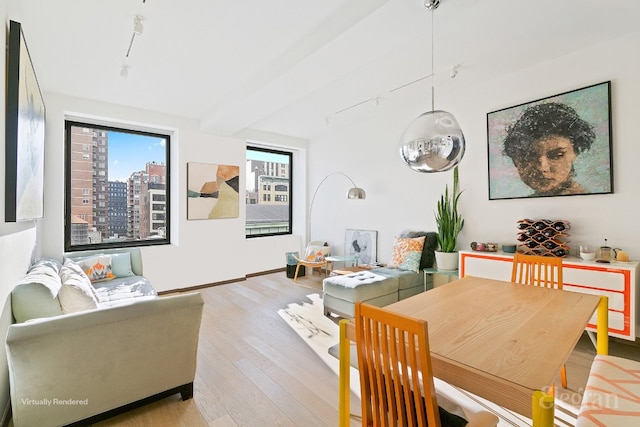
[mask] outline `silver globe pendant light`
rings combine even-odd
[[[432,12],[432,32],[431,85],[432,105],[431,111],[422,114],[409,124],[401,136],[400,143],[400,154],[403,161],[413,170],[426,173],[446,171],[456,166],[463,157],[465,150],[465,141],[463,133],[456,119],[451,113],[440,110],[435,110],[434,89],[433,80],[435,76],[434,71],[434,25],[433,13],[440,4],[440,0],[425,0],[425,7]]]

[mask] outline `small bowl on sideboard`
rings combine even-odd
[[[516,247],[518,247],[514,244],[502,244],[502,251],[506,253],[515,253],[516,251]]]

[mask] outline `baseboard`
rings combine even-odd
[[[209,283],[185,288],[181,288],[170,290],[162,291],[158,292],[158,295],[165,295],[179,293],[190,292],[199,290],[215,286],[239,282],[244,281],[249,278],[281,272],[286,272],[286,267],[281,268],[253,273],[248,273],[245,277],[216,282]]]
[[[270,270],[259,272],[248,274],[247,273],[246,278],[256,277],[259,276],[271,274],[280,272],[284,272],[286,271],[286,267],[282,267],[284,268],[281,268]]]
[[[189,287],[163,291],[158,292],[158,295],[162,296],[163,295],[173,294],[180,293],[191,292],[211,287],[216,286],[238,282],[247,280],[244,278],[236,278],[238,279],[233,279],[205,284]]]

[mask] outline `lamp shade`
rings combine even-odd
[[[401,136],[400,145],[400,154],[403,161],[415,171],[428,173],[445,171],[451,169],[459,163],[465,153],[465,141],[463,133],[454,116],[450,113],[440,110],[436,110],[424,113],[410,123]]]
[[[350,188],[347,194],[347,198],[350,199],[366,199],[366,193],[364,189],[357,187],[353,187],[351,188]]]

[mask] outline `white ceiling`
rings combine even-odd
[[[54,92],[198,119],[203,130],[221,135],[232,135],[246,128],[311,139],[334,126],[367,117],[376,108],[372,99],[376,98],[388,109],[425,96],[425,110],[430,108],[430,78],[398,89],[431,73],[431,13],[424,8],[422,0],[55,0],[9,0],[8,17],[21,23],[43,92]],[[639,30],[640,0],[443,0],[434,17],[435,63],[437,93],[478,83],[580,49]],[[144,33],[135,39],[128,59],[129,77],[121,78],[120,73],[133,31],[134,15],[143,15]],[[459,75],[452,80],[449,70],[459,63]]]

